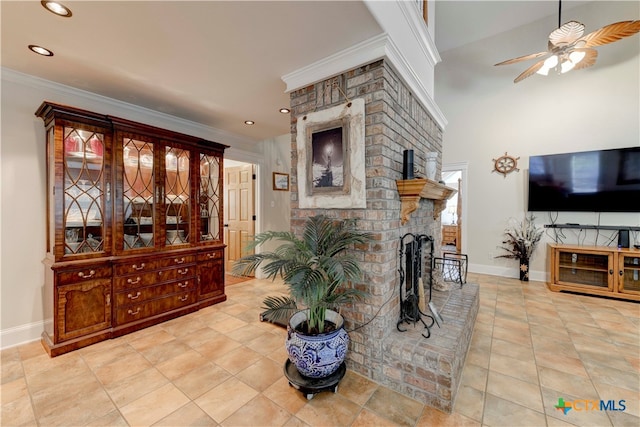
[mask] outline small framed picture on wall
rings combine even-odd
[[[277,172],[273,172],[273,190],[280,191],[289,191],[289,174]]]

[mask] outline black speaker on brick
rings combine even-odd
[[[403,150],[403,180],[409,180],[414,179],[414,154],[413,150]]]
[[[618,247],[621,248],[629,248],[630,246],[630,235],[629,230],[622,230],[622,229],[618,231]]]

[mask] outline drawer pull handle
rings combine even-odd
[[[137,264],[133,264],[132,267],[134,269],[139,271],[140,270],[144,269],[145,265],[145,263],[142,263],[138,266]]]
[[[142,293],[138,291],[135,296],[130,293],[128,294],[128,298],[132,300],[138,299],[141,294]]]
[[[175,258],[174,261],[176,264],[183,264],[185,262],[185,258],[183,257],[179,259],[177,258]]]
[[[183,269],[185,270],[179,269],[178,270],[178,274],[185,275],[187,274],[189,269],[187,268]]]
[[[186,288],[188,285],[188,281],[183,282],[185,283],[179,282],[178,285],[181,289],[182,288]]]
[[[130,309],[128,310],[128,314],[132,315],[136,315],[140,313],[140,308],[138,307],[135,312]]]
[[[188,297],[188,295],[186,295],[182,297],[179,297],[179,299],[182,303],[183,302],[187,301]]]
[[[127,281],[128,284],[136,284],[140,282],[141,281],[141,277],[137,276],[135,280],[132,280],[130,277]]]
[[[207,258],[210,259],[216,258],[217,257],[217,253],[209,253],[208,255],[207,253]]]
[[[86,274],[83,272],[79,272],[78,275],[81,278],[90,278],[94,276],[95,274],[95,270],[90,270],[88,274]]]

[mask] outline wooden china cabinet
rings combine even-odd
[[[54,320],[43,332],[42,343],[50,355],[54,356],[147,327],[225,300],[224,285],[224,246],[222,239],[223,156],[225,145],[130,121],[44,101],[35,114],[45,120],[47,155],[47,253],[45,259],[45,316]]]

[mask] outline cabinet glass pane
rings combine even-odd
[[[608,270],[608,265],[609,259],[608,255],[592,254],[576,252],[575,253],[569,252],[559,252],[559,262],[561,266],[570,266],[573,268],[580,268],[604,270]]]
[[[165,202],[166,228],[166,245],[173,245],[182,244],[189,242],[190,232],[190,207],[191,203],[190,198],[190,152],[186,150],[171,147],[166,147],[165,160]]]
[[[104,234],[103,223],[104,214],[103,210],[104,186],[104,135],[71,127],[65,127],[63,139],[64,143],[64,214],[63,218],[65,237],[65,254],[92,253],[103,251]]]
[[[123,165],[124,249],[154,247],[154,224],[155,220],[154,209],[154,195],[155,189],[153,144],[148,142],[125,138],[123,138]]]
[[[200,177],[199,202],[201,226],[200,231],[201,231],[200,240],[204,241],[209,240],[221,241],[220,218],[219,219],[220,208],[221,192],[220,183],[220,159],[214,156],[205,154],[200,154]]]
[[[607,288],[609,283],[609,273],[606,271],[591,270],[560,267],[559,272],[559,280],[563,282],[574,283],[598,287]]]
[[[625,256],[624,259],[623,287],[623,291],[631,291],[640,292],[640,257]]]

